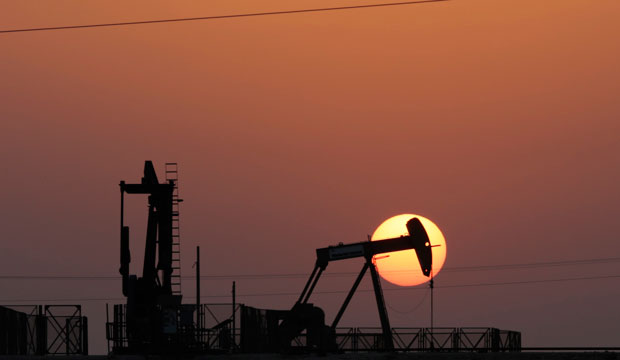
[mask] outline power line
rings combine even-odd
[[[317,8],[265,12],[222,15],[207,16],[201,17],[177,18],[170,19],[148,20],[125,22],[107,23],[76,25],[30,28],[0,30],[0,34],[24,32],[67,30],[88,28],[105,27],[140,25],[163,23],[216,20],[223,19],[251,17],[275,15],[280,15],[306,13],[319,12],[348,10],[370,8],[410,5],[450,1],[452,0],[418,0],[416,1],[408,1],[376,4],[356,5],[335,7]]]
[[[534,280],[512,281],[506,282],[484,283],[465,284],[457,285],[451,285],[436,287],[437,288],[459,288],[468,287],[491,286],[516,285],[529,284],[546,283],[557,282],[580,281],[586,280],[609,279],[613,279],[620,278],[620,275],[604,275],[602,276],[579,277],[573,278],[545,279],[539,280]],[[401,290],[399,289],[393,289],[396,290]]]
[[[411,308],[407,310],[400,310],[395,308],[388,303],[386,302],[387,307],[391,309],[393,311],[399,314],[404,315],[410,314],[414,312],[423,304],[430,293],[431,288],[427,288],[427,291],[421,299],[416,305]]]
[[[507,270],[518,269],[529,269],[549,267],[556,267],[578,265],[587,265],[611,263],[615,263],[620,262],[620,257],[615,257],[611,258],[602,258],[580,259],[557,261],[523,263],[503,264],[472,266],[446,267],[440,271],[445,272],[489,271]],[[296,278],[300,277],[305,278],[309,274],[301,273],[290,273],[286,274],[248,274],[226,275],[211,275],[201,276],[201,278],[208,279],[245,279],[268,278]],[[329,277],[337,277],[357,275],[357,272],[335,272],[322,275]],[[385,271],[385,273],[416,273],[420,270],[393,270],[391,271]],[[189,279],[195,279],[195,277],[183,277]]]
[[[534,284],[539,283],[564,282],[603,279],[611,279],[620,278],[620,275],[605,275],[603,276],[597,276],[553,279],[531,280],[502,282],[484,283],[460,284],[439,286],[435,286],[436,289],[458,288],[471,287],[497,286],[512,285]],[[277,296],[299,296],[299,293],[291,293],[273,293],[267,294],[263,293],[245,294],[237,294],[237,297]],[[385,292],[409,291],[414,290],[419,291],[428,289],[425,287],[417,287],[413,288],[405,287],[401,287],[397,288],[382,289]],[[334,291],[319,291],[313,293],[315,294],[336,294],[349,293],[345,290],[336,290]],[[362,289],[357,292],[374,292],[374,289]],[[230,297],[230,295],[213,295],[212,297]]]
[[[474,266],[446,267],[441,272],[491,271],[495,271],[519,269],[530,269],[551,267],[591,265],[598,264],[615,263],[620,262],[620,257],[614,257],[610,258],[598,258],[540,262],[487,265]],[[80,280],[84,281],[89,280],[119,280],[121,276],[98,276],[94,275],[90,276],[52,275],[1,275],[0,280]],[[306,273],[285,273],[281,274],[271,273],[266,273],[262,274],[239,274],[207,275],[201,276],[201,279],[208,280],[247,279],[275,278],[275,279],[290,278],[305,278],[309,275]],[[324,274],[325,277],[343,277],[355,275],[358,272],[334,272]],[[386,273],[408,273],[416,271],[414,270],[396,270],[392,271],[386,271]],[[184,276],[181,278],[189,280],[195,278],[195,276]]]
[[[614,257],[610,258],[602,258],[580,259],[557,261],[536,262],[526,263],[501,264],[491,265],[470,266],[452,267],[446,267],[443,271],[451,272],[456,271],[480,271],[493,270],[516,269],[526,269],[546,267],[554,267],[576,265],[585,265],[609,263],[613,263],[620,262],[620,257]]]
[[[567,278],[547,279],[484,283],[459,284],[439,286],[435,286],[436,289],[448,289],[472,287],[500,286],[513,285],[520,285],[546,283],[594,280],[607,280],[620,278],[620,275],[604,275],[602,276],[579,277]],[[31,302],[80,301],[124,301],[124,298],[59,298],[55,299],[0,299],[1,303],[18,302]],[[278,293],[259,293],[237,294],[236,297],[296,296],[299,296],[299,293],[293,292],[282,292]],[[409,288],[401,287],[399,288],[390,288],[382,290],[385,292],[412,291],[428,290],[426,287]],[[349,293],[345,290],[335,290],[333,291],[317,291],[313,293],[327,295]],[[229,298],[231,294],[223,295],[211,295],[201,296],[201,299],[212,298]],[[373,289],[361,289],[357,292],[373,292]],[[186,299],[195,299],[195,297],[187,296]]]

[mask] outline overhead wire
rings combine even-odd
[[[424,302],[430,293],[430,288],[427,288],[427,290],[423,296],[416,305],[414,305],[411,309],[405,310],[401,310],[397,309],[392,306],[387,302],[385,303],[388,308],[397,313],[403,315],[407,315],[412,313],[416,311]]]
[[[246,13],[223,15],[219,15],[196,17],[178,18],[121,22],[75,25],[25,28],[17,29],[8,29],[0,30],[0,34],[43,31],[70,30],[90,28],[128,26],[180,22],[217,20],[222,19],[241,18],[278,15],[285,15],[306,13],[349,10],[369,8],[389,7],[430,3],[445,2],[452,0],[417,0],[415,1],[405,1],[386,3],[380,3],[360,5],[355,5],[334,7],[314,8],[291,10],[271,11],[251,13]]]
[[[457,284],[451,285],[435,286],[436,289],[449,289],[471,287],[502,286],[511,285],[521,285],[560,282],[582,281],[589,280],[602,280],[619,279],[620,275],[604,275],[600,276],[577,277],[567,278],[545,279],[534,280],[512,281],[484,283]],[[122,298],[60,298],[58,299],[0,299],[0,303],[21,302],[39,302],[72,301],[122,301],[126,299]],[[274,292],[272,293],[258,293],[236,294],[237,298],[248,297],[288,296],[299,296],[299,293],[293,292]],[[383,289],[384,292],[415,291],[428,290],[424,287],[411,288],[402,287],[398,288],[391,288]],[[345,290],[335,290],[331,291],[317,291],[312,294],[325,295],[349,293]],[[201,299],[214,298],[230,298],[230,294],[224,295],[209,295],[201,296]],[[361,289],[357,292],[373,292],[373,289]],[[187,296],[188,299],[195,299],[195,297]]]
[[[440,271],[444,272],[492,271],[520,269],[532,269],[550,267],[573,266],[591,265],[613,263],[620,262],[620,257],[611,257],[607,258],[601,258],[579,259],[556,261],[504,264],[470,266],[446,267]],[[66,275],[0,275],[0,280],[118,280],[119,276],[111,276],[86,275],[82,276]],[[296,278],[304,278],[309,275],[306,273],[264,273],[262,274],[234,274],[206,275],[200,276],[202,280],[250,279],[260,279],[265,278],[269,279]],[[356,275],[356,272],[334,272],[324,274],[325,277],[340,277]],[[385,273],[403,273],[414,272],[414,270],[392,270]],[[182,276],[182,279],[188,280],[197,278],[194,276]]]

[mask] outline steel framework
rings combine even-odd
[[[407,328],[392,328],[394,351],[425,351],[448,352],[510,352],[521,351],[521,332],[502,330],[495,328],[471,327],[463,328]],[[377,351],[382,350],[382,333],[380,328],[369,328],[360,327],[356,328],[338,328],[337,337],[339,351]]]
[[[172,321],[177,325],[177,332],[166,340],[177,345],[173,348],[177,354],[184,352],[188,354],[233,352],[239,350],[239,332],[235,330],[239,326],[234,324],[234,320],[239,318],[238,314],[242,305],[236,305],[233,312],[230,304],[202,304],[198,307],[194,304],[183,304],[176,306],[175,315]],[[127,330],[127,304],[113,304],[113,310],[112,319],[107,318],[106,327],[106,336],[108,343],[108,353],[121,354],[131,352]]]
[[[391,328],[393,347],[388,350],[403,352],[521,352],[521,333],[514,331],[509,331],[492,328],[475,328],[434,328],[432,332],[430,328]],[[356,327],[349,328],[337,328],[336,339],[339,352],[354,352],[383,351],[387,350],[382,329],[377,327],[370,328]],[[305,333],[293,339],[293,343],[296,348],[303,349],[307,347],[307,339]],[[254,352],[258,349],[252,348],[250,349],[241,349],[247,352]],[[242,340],[242,344],[247,343]]]
[[[0,322],[0,353],[15,355],[88,355],[88,329],[87,318],[81,314],[81,305],[7,305],[0,307],[0,314],[3,318]]]
[[[202,304],[198,307],[194,304],[184,304],[177,307],[175,320],[179,330],[176,339],[169,339],[183,345],[182,349],[188,353],[227,353],[231,352],[254,353],[277,351],[277,336],[278,326],[272,313],[281,311],[259,309],[241,304],[236,304],[233,312],[229,303]],[[481,327],[439,328],[406,327],[391,328],[393,351],[407,352],[518,352],[522,350],[520,332]],[[387,350],[383,329],[379,327],[338,327],[335,333],[338,351],[349,352],[383,351]],[[106,323],[106,334],[109,352],[120,355],[129,349],[126,322],[126,304],[113,305],[113,317]],[[307,333],[304,332],[292,340],[293,347],[302,350],[307,349],[308,344]]]
[[[385,351],[398,351],[402,352],[419,351],[452,352],[508,352],[521,351],[521,332],[502,330],[495,328],[472,327],[450,328],[411,328],[399,327],[390,329],[391,337],[391,342],[385,342],[385,333],[382,327],[337,327],[335,333],[337,351],[344,352]],[[259,309],[242,305],[239,335],[240,351],[245,353],[268,352],[278,351],[277,342],[279,328],[278,322],[280,310]],[[311,347],[308,332],[304,332],[292,339],[292,351],[308,351]]]

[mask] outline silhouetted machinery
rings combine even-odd
[[[122,278],[122,291],[127,300],[126,304],[114,304],[114,321],[107,323],[107,339],[113,343],[113,353],[187,355],[211,352],[241,352],[245,353],[307,351],[330,352],[339,350],[336,331],[339,322],[366,272],[370,272],[382,330],[380,334],[371,334],[374,339],[373,350],[394,350],[394,342],[378,273],[373,260],[375,255],[411,249],[415,250],[422,274],[431,278],[432,266],[432,246],[419,218],[411,218],[406,225],[409,235],[390,239],[344,244],[317,249],[315,266],[298,299],[290,310],[268,310],[241,305],[237,311],[233,286],[232,317],[218,321],[205,304],[181,304],[180,290],[175,290],[181,275],[173,273],[180,258],[173,257],[174,247],[179,245],[178,240],[178,196],[174,179],[159,183],[152,162],[146,160],[142,179],[139,184],[128,184],[121,180],[120,271]],[[360,272],[331,324],[326,326],[324,310],[308,302],[318,281],[330,262],[363,257],[365,261]],[[131,275],[129,267],[131,261],[129,241],[129,228],[124,223],[124,194],[148,194],[148,216],[142,277]],[[500,347],[500,330],[493,329],[489,338],[493,345],[489,349],[520,349],[520,333],[511,332],[507,347]],[[218,323],[214,326],[205,327],[205,308]],[[432,340],[430,347],[423,344],[417,349],[434,349]],[[454,342],[453,348],[459,349],[464,343]],[[356,339],[353,352],[358,349]],[[236,311],[240,312],[240,318],[235,317]],[[236,318],[240,323],[237,329]]]
[[[120,183],[121,197],[121,230],[120,273],[122,277],[122,290],[127,299],[126,307],[115,307],[115,326],[113,332],[125,332],[120,336],[114,334],[113,339],[126,339],[116,341],[115,350],[122,352],[141,354],[154,354],[202,351],[210,348],[204,344],[190,343],[186,339],[196,339],[196,324],[191,323],[196,307],[192,305],[181,305],[181,294],[172,290],[173,260],[173,207],[175,183],[171,180],[160,184],[151,161],[146,161],[141,182],[137,184]],[[432,262],[431,247],[428,236],[419,219],[411,218],[406,225],[409,235],[391,239],[344,244],[317,249],[315,266],[299,298],[290,311],[269,310],[267,317],[242,315],[241,330],[242,351],[290,351],[293,340],[306,332],[306,350],[337,351],[335,330],[350,301],[366,272],[370,271],[382,329],[380,349],[394,349],[390,325],[378,274],[372,258],[379,254],[410,249],[415,249],[422,272],[425,276],[431,276]],[[325,316],[323,310],[308,301],[318,281],[330,262],[362,257],[365,262],[351,289],[331,325],[325,325]],[[129,227],[124,224],[124,194],[148,194],[148,216],[142,276],[130,275],[129,268],[131,260],[129,242]],[[178,322],[185,318],[189,320],[183,330]],[[265,323],[269,323],[266,338],[264,329],[260,330]],[[248,321],[251,317],[256,321]]]
[[[134,353],[160,353],[176,341],[177,327],[177,313],[181,303],[181,294],[173,294],[171,279],[172,271],[172,227],[174,182],[159,183],[152,161],[145,161],[144,174],[140,184],[128,184],[121,180],[120,184],[121,196],[121,230],[120,273],[122,277],[122,293],[127,297],[126,312],[126,327],[127,351]],[[148,194],[148,217],[143,269],[141,278],[129,273],[129,265],[131,260],[129,242],[129,227],[124,225],[124,194]]]
[[[351,334],[336,334],[337,326],[366,272],[370,271],[381,327],[381,333],[363,334],[351,341],[353,351],[357,351],[364,336],[371,335],[373,344],[365,349],[374,351],[395,349],[379,276],[374,261],[375,255],[411,249],[415,250],[421,271],[427,278],[432,276],[432,246],[426,231],[418,218],[412,217],[406,224],[409,235],[383,240],[343,244],[316,249],[316,261],[313,270],[298,299],[290,310],[259,309],[241,304],[236,306],[234,281],[231,317],[217,319],[207,304],[181,304],[180,273],[174,273],[179,267],[180,257],[172,255],[180,252],[178,214],[179,199],[175,180],[177,173],[176,163],[166,163],[166,181],[159,183],[152,161],[146,161],[141,182],[137,184],[120,183],[121,197],[120,232],[120,273],[122,277],[122,291],[127,300],[125,304],[114,304],[114,320],[106,323],[106,337],[112,344],[112,352],[146,355],[169,355],[176,358],[182,355],[194,356],[205,353],[240,352],[248,353],[305,351],[332,352],[346,350],[336,340],[351,338]],[[365,261],[360,272],[331,324],[326,326],[324,310],[308,302],[318,282],[330,262],[363,257]],[[130,252],[129,229],[124,220],[125,194],[142,194],[148,196],[148,215],[142,277],[130,274]],[[485,335],[492,346],[485,345],[485,349],[499,351],[520,349],[520,333],[503,331],[509,337],[501,338],[502,334],[497,328]],[[466,343],[452,341],[451,349],[468,348]],[[434,349],[434,340],[429,345],[423,342],[416,349]],[[205,311],[209,312],[216,324],[205,322]],[[405,350],[411,350],[410,343]]]
[[[290,311],[267,310],[267,318],[268,328],[272,324],[278,324],[277,329],[272,325],[268,333],[277,332],[278,344],[269,339],[270,344],[266,350],[278,350],[286,352],[291,350],[291,343],[305,331],[306,339],[306,350],[311,349],[323,352],[337,350],[336,337],[336,328],[348,305],[366,272],[370,270],[382,331],[381,343],[378,348],[389,350],[394,348],[391,329],[378,273],[372,257],[379,254],[410,249],[415,250],[423,274],[427,277],[431,275],[432,265],[432,258],[431,245],[427,234],[419,219],[411,218],[406,225],[409,232],[408,236],[376,241],[370,241],[320,248],[316,250],[317,258],[314,268],[299,298]],[[325,315],[322,309],[308,302],[311,295],[321,275],[330,262],[362,257],[366,260],[330,327],[325,324]],[[253,336],[250,329],[241,329],[246,332],[246,339]],[[252,351],[253,345],[249,340],[246,350]],[[272,333],[268,337],[273,338]]]

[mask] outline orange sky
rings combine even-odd
[[[164,160],[180,162],[185,273],[189,273],[196,244],[203,248],[204,274],[310,273],[316,247],[364,240],[385,218],[410,211],[430,218],[442,229],[450,249],[445,267],[610,257],[619,253],[617,212],[620,174],[620,82],[619,1],[613,0],[456,0],[446,3],[324,13],[126,27],[0,35],[0,161],[2,165],[0,274],[116,275],[118,267],[118,181],[139,181],[144,159],[154,160],[161,173]],[[586,266],[489,272],[442,272],[437,278],[436,326],[491,326],[523,331],[526,346],[579,345],[616,345],[620,321],[615,299],[620,296],[617,279],[531,285],[440,289],[441,285],[619,274],[617,263]],[[377,1],[278,0],[151,1],[55,1],[33,2],[6,0],[0,6],[1,29],[197,16],[381,2]],[[50,299],[120,297],[120,280],[87,284],[0,280],[1,299]],[[428,326],[428,305],[404,316],[399,313],[422,301],[424,290],[385,292],[394,326]],[[238,279],[238,293],[299,292],[305,279],[251,281]],[[138,271],[145,214],[144,198],[130,201],[134,258],[132,271]],[[341,325],[378,325],[378,318],[361,316],[374,310],[372,297],[360,292]],[[103,302],[84,302],[90,319],[93,351],[103,352]],[[239,300],[254,306],[288,308],[296,298],[250,297]],[[204,282],[205,295],[229,294],[230,280]],[[326,294],[315,299],[330,319],[342,299]],[[316,291],[347,288],[354,278],[326,278]],[[330,265],[329,271],[358,271],[360,263]],[[187,296],[194,296],[190,282],[184,286]]]

